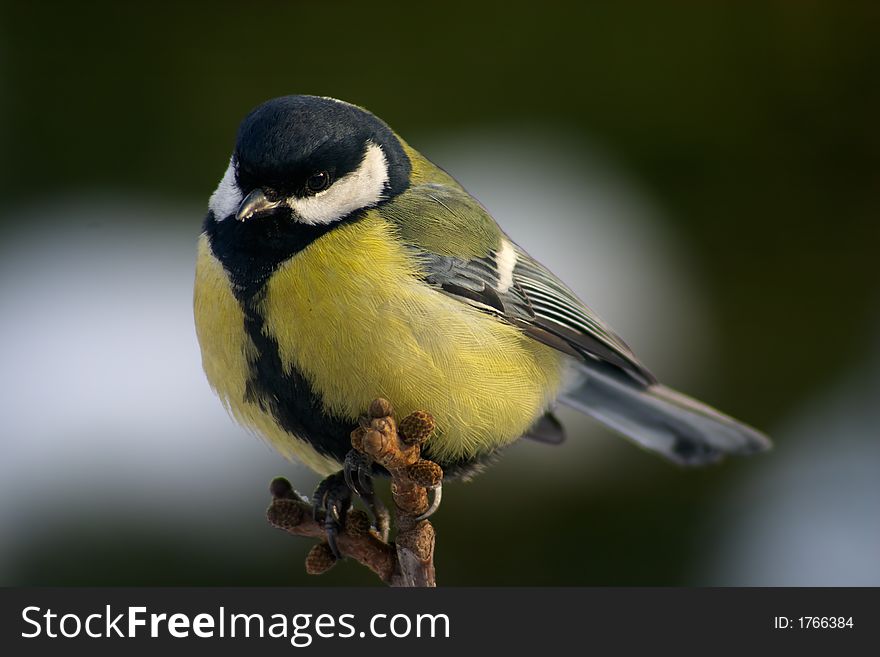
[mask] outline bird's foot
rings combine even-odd
[[[345,459],[343,472],[345,480],[349,488],[362,499],[371,512],[374,527],[382,540],[387,540],[390,528],[390,514],[381,500],[375,493],[372,478],[373,460],[367,455],[352,448],[348,453]]]
[[[313,495],[312,501],[313,511],[315,521],[323,524],[328,546],[335,557],[340,560],[341,556],[337,543],[337,537],[344,528],[346,517],[351,505],[351,490],[346,482],[346,478],[344,472],[338,472],[327,477],[320,482]]]
[[[350,489],[356,494],[361,497],[370,497],[374,495],[374,491],[372,479],[372,470],[373,460],[365,454],[354,449],[348,452],[344,461],[344,466],[343,471],[345,480]]]

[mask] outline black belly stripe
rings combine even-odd
[[[261,295],[250,302],[242,304],[245,312],[245,329],[257,350],[258,356],[251,368],[251,375],[246,385],[246,401],[258,404],[265,412],[270,413],[284,430],[308,442],[321,454],[332,457],[341,463],[351,448],[350,433],[356,425],[355,420],[335,417],[327,413],[320,399],[305,376],[295,366],[286,371],[281,361],[277,341],[264,333],[264,319],[255,307]]]
[[[256,404],[272,416],[282,429],[311,444],[318,452],[342,462],[350,448],[350,433],[356,424],[355,420],[334,417],[326,412],[320,398],[302,372],[295,367],[286,372],[281,361],[277,340],[264,332],[265,320],[257,308],[265,293],[265,284],[274,272],[286,261],[331,230],[358,220],[364,215],[358,211],[342,220],[329,225],[309,225],[291,220],[289,211],[281,211],[273,215],[242,222],[230,216],[218,222],[210,211],[203,226],[213,254],[221,263],[230,279],[232,290],[244,312],[244,328],[257,350],[257,359],[251,366],[245,393],[245,401]]]
[[[307,442],[318,452],[341,463],[351,448],[350,434],[357,424],[356,418],[340,418],[327,413],[320,397],[304,374],[293,364],[286,372],[281,361],[278,343],[275,338],[264,333],[265,319],[258,309],[265,293],[265,284],[279,266],[332,229],[359,220],[364,214],[355,213],[344,220],[328,226],[309,226],[290,221],[286,216],[264,217],[256,221],[240,222],[231,217],[219,222],[209,213],[203,226],[213,254],[221,262],[232,284],[232,289],[244,312],[244,328],[256,349],[258,356],[252,365],[245,392],[245,401],[256,404],[265,412],[271,415],[282,429]],[[444,460],[435,459],[443,469],[446,479],[472,476],[497,458],[499,449],[489,453]],[[431,459],[430,445],[426,445],[423,457]],[[375,474],[387,474],[380,466],[374,466]]]

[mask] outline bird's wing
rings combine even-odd
[[[586,377],[572,390],[565,392],[560,401],[593,416],[641,445],[681,464],[696,465],[717,461],[724,453],[748,454],[768,448],[769,442],[763,434],[693,399],[659,384],[623,341],[560,280],[506,237],[482,205],[453,183],[418,185],[378,209],[386,218],[398,225],[401,238],[412,248],[426,282],[439,291],[521,328],[529,336],[581,360]],[[540,434],[551,425],[538,423],[535,428]]]
[[[494,315],[517,326],[534,339],[583,360],[593,366],[607,367],[641,386],[648,386],[657,380],[637,359],[629,347],[558,278],[505,236],[485,209],[471,196],[460,188],[438,184],[424,184],[413,187],[392,202],[380,208],[380,213],[398,226],[402,238],[414,251],[427,283],[450,296]]]

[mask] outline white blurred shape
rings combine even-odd
[[[711,584],[749,586],[880,586],[880,406],[880,358],[804,405],[774,436],[777,442],[774,452],[755,462],[744,482],[733,488],[717,510],[718,520],[712,525],[725,528],[710,544],[702,578]]]
[[[61,507],[75,515],[120,507],[147,510],[165,523],[194,517],[218,519],[247,503],[265,504],[267,476],[290,470],[280,458],[233,424],[205,382],[194,332],[191,305],[195,246],[200,210],[188,214],[134,201],[91,200],[70,201],[19,213],[17,219],[26,229],[5,239],[0,257],[0,401],[0,577],[3,571],[4,551],[44,529],[46,516]],[[251,474],[251,489],[235,485]],[[302,469],[297,476],[311,483],[313,477]]]

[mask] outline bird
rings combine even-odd
[[[724,454],[754,454],[770,447],[765,434],[659,382],[622,339],[565,284],[504,232],[489,212],[449,174],[422,155],[378,117],[358,106],[328,97],[290,94],[263,102],[242,119],[227,168],[211,197],[198,241],[193,304],[196,330],[206,378],[232,416],[283,453],[325,476],[315,493],[315,514],[323,513],[331,548],[355,492],[374,504],[371,490],[362,482],[383,470],[351,449],[351,431],[376,397],[386,398],[401,415],[426,408],[435,419],[436,433],[423,447],[423,457],[441,465],[447,479],[471,477],[493,461],[504,448],[523,437],[551,443],[561,442],[565,431],[553,412],[559,403],[587,414],[646,449],[684,466],[717,462]]]

